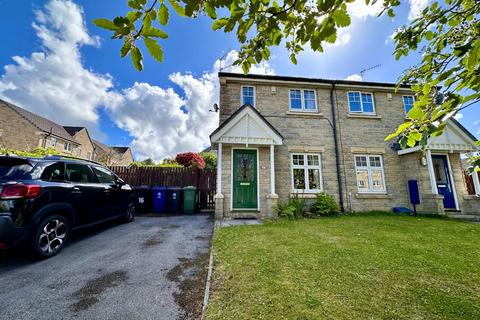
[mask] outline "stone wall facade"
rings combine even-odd
[[[432,193],[428,170],[422,152],[416,152],[399,156],[392,141],[384,141],[387,134],[395,131],[406,119],[402,96],[411,93],[408,89],[401,89],[396,93],[394,88],[338,85],[333,92],[330,85],[319,83],[285,83],[281,81],[226,79],[220,78],[220,122],[221,124],[241,106],[241,86],[246,85],[255,87],[255,107],[261,114],[284,138],[282,146],[275,146],[275,189],[280,201],[287,201],[292,195],[292,170],[290,160],[291,153],[316,153],[321,155],[323,190],[339,200],[339,189],[333,129],[333,123],[337,122],[337,137],[339,142],[341,183],[343,194],[344,207],[346,211],[390,210],[394,207],[410,207],[408,189],[408,180],[417,180],[421,197],[421,204],[417,211],[426,212],[443,213],[443,197]],[[355,164],[355,155],[381,155],[383,162],[386,192],[382,194],[367,194],[358,192]],[[293,112],[290,108],[289,89],[314,89],[317,100],[317,112]],[[223,209],[225,217],[232,217],[231,208],[231,146],[223,145],[222,180],[222,192],[225,202]],[[354,114],[349,112],[348,99],[346,94],[350,91],[359,91],[373,94],[375,109],[375,115]],[[269,193],[269,147],[252,146],[260,149],[260,170],[260,209],[261,215],[266,204],[266,197]],[[456,189],[456,198],[461,209],[466,188],[458,152],[448,154]],[[300,197],[313,198],[315,194],[301,194]],[[336,118],[332,112],[332,93],[335,107]]]
[[[43,142],[43,136],[39,130],[32,124],[9,107],[1,103],[0,104],[0,147],[3,147],[17,150],[28,151],[36,148],[42,146]]]
[[[75,156],[86,159],[91,160],[95,160],[95,155],[96,155],[94,146],[92,142],[86,129],[84,128],[76,133],[74,137],[75,141],[76,141],[80,144],[76,149],[74,152]]]

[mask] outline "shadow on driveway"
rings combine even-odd
[[[0,256],[0,319],[183,319],[198,319],[201,311],[208,264],[209,249],[213,225],[212,216],[200,215],[188,215],[137,217],[134,222],[127,224],[112,223],[76,232],[60,254],[50,259],[42,261],[32,261],[25,249]]]

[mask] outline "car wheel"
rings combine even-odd
[[[131,222],[134,220],[135,214],[135,203],[132,201],[130,201],[128,205],[127,210],[124,217],[124,222]]]
[[[49,258],[57,254],[64,246],[68,238],[69,232],[69,225],[68,221],[65,217],[58,215],[46,217],[37,227],[33,235],[32,244],[32,251],[36,258],[43,259]]]

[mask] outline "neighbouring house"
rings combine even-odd
[[[101,162],[107,165],[116,165],[127,166],[133,162],[133,157],[132,150],[128,147],[110,147],[93,140],[88,132],[87,128],[78,126],[63,126],[31,112],[0,99],[0,147],[25,151],[29,151],[39,147],[46,148],[54,148],[55,150],[71,156]]]
[[[84,127],[64,126],[65,130],[72,136],[73,136],[75,140],[81,144],[76,149],[74,154],[76,157],[83,158],[89,160],[97,160],[97,155],[94,144],[89,134],[88,130]]]
[[[430,138],[425,153],[418,147],[401,150],[395,141],[383,141],[388,134],[396,131],[398,126],[407,120],[407,113],[413,107],[414,94],[408,85],[403,85],[396,91],[396,84],[259,75],[248,75],[220,72],[219,76],[220,86],[220,125],[210,136],[212,147],[218,151],[216,210],[216,218],[257,218],[274,217],[273,208],[281,201],[287,201],[292,195],[313,200],[319,191],[334,195],[343,211],[390,210],[394,207],[411,207],[408,184],[412,179],[417,182],[420,199],[417,211],[428,213],[443,213],[448,210],[454,213],[480,213],[480,197],[467,194],[464,174],[459,154],[478,150],[475,144],[476,138],[459,123],[453,119],[447,121],[446,130],[441,136]],[[476,193],[480,195],[480,186],[477,175],[475,181]]]
[[[133,154],[131,148],[129,147],[108,146],[98,141],[93,140],[96,150],[97,154],[97,161],[98,161],[110,166],[128,166],[134,162]]]
[[[61,125],[0,99],[0,147],[2,147],[19,150],[32,150],[38,147],[47,148],[53,148],[58,151],[74,156],[76,155],[77,151],[81,144]]]

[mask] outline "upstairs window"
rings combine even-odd
[[[72,149],[72,144],[68,142],[67,141],[64,145],[64,150],[66,151],[70,151],[71,153]]]
[[[254,107],[255,105],[255,87],[251,86],[242,86],[241,89],[241,96],[242,106],[246,104],[248,104]]]
[[[293,111],[306,111],[311,112],[317,110],[317,106],[316,95],[315,90],[307,89],[290,89],[290,109]]]
[[[382,157],[381,155],[359,155],[355,157],[356,174],[358,191],[360,193],[385,193],[386,191],[384,176],[384,173]]]
[[[414,96],[409,95],[405,95],[404,97],[403,95],[403,103],[406,116],[407,114],[408,116],[408,112],[413,108],[414,100]]]
[[[360,113],[373,114],[375,113],[375,109],[373,97],[372,93],[354,92],[348,92],[348,96],[349,110],[350,113]]]

